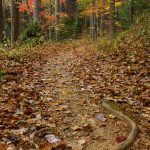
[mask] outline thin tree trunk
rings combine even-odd
[[[55,0],[55,18],[57,23],[59,20],[59,7],[60,3],[59,5],[59,0]]]
[[[17,2],[15,0],[11,0],[11,45],[13,46],[17,40],[19,35],[19,8]]]
[[[48,33],[48,37],[50,41],[52,41],[52,37],[51,24],[49,23]],[[49,5],[48,9],[49,11],[49,15],[51,15],[51,0],[49,0]]]
[[[66,0],[66,10],[68,15],[70,19],[76,19],[76,0]]]
[[[94,39],[95,29],[95,24],[94,13],[92,13],[90,17],[90,34],[93,39]]]
[[[100,36],[103,36],[104,24],[104,19],[105,5],[105,0],[101,0],[102,10],[102,12],[100,20]]]
[[[78,15],[76,13],[75,25],[75,27],[73,36],[75,39],[77,29],[78,23]]]
[[[109,21],[110,25],[110,29],[109,33],[110,39],[113,39],[115,35],[115,0],[110,0],[110,23]]]
[[[88,32],[88,18],[89,20],[88,16],[85,15],[84,18],[84,33],[87,34]]]
[[[59,19],[59,14],[58,16],[59,10],[59,0],[55,0],[55,36],[57,41],[58,39],[58,31],[57,27]]]
[[[91,36],[95,41],[97,39],[96,30],[96,15],[94,11],[95,3],[95,1],[93,0],[92,2],[92,6],[93,8],[92,13],[90,19],[90,24],[91,32]]]
[[[33,0],[34,6],[33,15],[34,21],[38,21],[37,22],[39,21],[38,15],[39,11],[39,0]]]
[[[3,9],[3,5],[2,0],[0,0],[0,42],[2,42],[4,34],[3,31],[4,33],[4,20]]]
[[[96,21],[96,13],[93,13],[93,39],[96,40],[97,40],[97,34]]]
[[[129,14],[130,18],[130,24],[134,23],[133,22],[134,17],[133,19],[134,15],[134,0],[131,0],[130,9],[129,13],[131,14]]]
[[[93,20],[92,16],[91,14],[89,18],[90,20],[90,35],[92,38],[92,32]]]

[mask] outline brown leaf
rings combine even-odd
[[[7,144],[0,144],[0,150],[6,150],[8,146]]]
[[[40,149],[43,150],[51,150],[53,147],[53,145],[47,142],[44,142],[40,144]]]

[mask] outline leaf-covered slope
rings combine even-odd
[[[147,53],[149,49],[150,51],[150,13],[148,12],[144,12],[143,14],[139,16],[135,19],[135,23],[131,26],[129,30],[122,32],[111,44],[112,49],[122,53],[123,52],[127,52],[127,53],[132,51],[138,53],[146,51]]]

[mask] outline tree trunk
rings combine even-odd
[[[12,47],[14,45],[18,38],[19,34],[19,9],[17,1],[13,0],[11,0],[11,41]]]
[[[4,27],[4,21],[3,8],[2,0],[0,0],[0,44],[2,42],[4,34],[3,35]]]
[[[55,37],[57,41],[58,39],[58,31],[57,27],[59,19],[59,14],[58,16],[59,10],[59,0],[55,0]]]
[[[100,36],[103,36],[104,24],[104,20],[105,6],[105,0],[101,0],[102,10],[100,21]]]
[[[90,17],[90,25],[91,33],[90,31],[91,36],[93,39],[94,40],[98,39],[97,38],[96,25],[96,15],[94,11],[95,3],[95,1],[93,0],[92,2],[92,6],[93,8],[92,13]]]
[[[59,20],[59,0],[55,0],[55,19],[57,23]]]
[[[134,12],[134,0],[131,0],[130,9],[129,13],[131,14],[129,14],[130,18],[130,24],[134,23],[133,22]]]
[[[49,22],[48,33],[48,37],[51,42],[52,40],[52,35],[51,24]],[[49,4],[48,9],[50,17],[51,15],[51,0],[49,0]]]
[[[110,25],[110,29],[109,33],[110,39],[113,39],[115,35],[115,0],[110,0],[110,23],[109,21]]]
[[[39,17],[38,19],[39,7],[39,0],[33,0],[34,7],[33,14],[34,21],[37,21],[38,23]]]
[[[75,19],[76,17],[76,0],[66,0],[66,11],[70,19]]]

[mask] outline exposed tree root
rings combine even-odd
[[[118,144],[114,149],[115,150],[126,150],[132,145],[136,138],[138,134],[138,127],[136,123],[131,119],[127,116],[125,115],[120,111],[118,111],[114,109],[109,105],[108,101],[103,100],[105,101],[102,102],[102,106],[111,113],[113,114],[122,120],[126,122],[130,125],[131,129],[131,131],[126,141],[121,143],[122,144]]]

